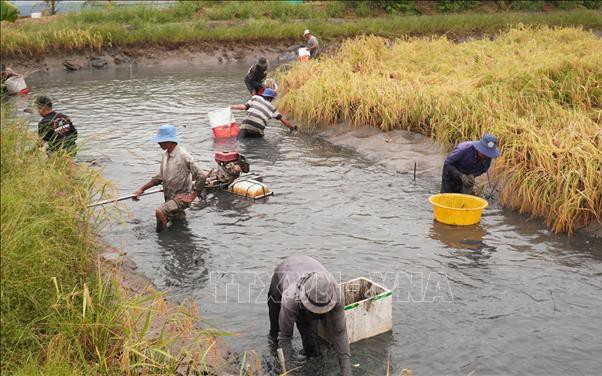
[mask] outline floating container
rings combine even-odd
[[[257,199],[263,198],[272,195],[273,193],[268,186],[261,182],[257,180],[243,177],[236,180],[229,186],[227,190],[232,193],[238,195],[250,198]]]
[[[218,110],[212,111],[208,113],[209,119],[213,132],[215,140],[216,139],[236,137],[240,134],[240,129],[234,117],[230,108],[224,108]]]
[[[442,223],[450,225],[471,225],[479,223],[483,211],[488,205],[487,201],[477,196],[454,193],[444,193],[430,196],[428,201],[432,204],[435,220]]]
[[[302,62],[305,61],[309,61],[311,55],[309,49],[305,48],[299,48],[298,51],[298,61]]]
[[[25,81],[23,77],[19,75],[20,76],[13,76],[9,78],[5,81],[6,88],[9,95],[13,95],[18,94],[25,95],[30,93],[28,89]]]
[[[342,289],[345,297],[345,311],[347,331],[349,343],[352,343],[384,333],[391,331],[393,327],[392,314],[392,291],[364,277],[360,277],[341,284]],[[318,334],[323,338],[329,342],[332,335],[329,328],[324,327],[322,320],[320,320]]]

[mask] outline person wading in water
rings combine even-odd
[[[480,141],[468,141],[460,143],[447,157],[444,163],[441,187],[441,193],[461,193],[474,195],[474,191],[475,177],[479,176],[488,171],[490,167],[492,159],[496,158],[501,154],[497,146],[497,140],[492,134],[485,134]]]
[[[74,157],[76,153],[76,149],[77,131],[69,117],[53,110],[53,105],[51,99],[45,96],[38,96],[35,101],[38,113],[42,118],[38,124],[38,133],[42,140],[48,144],[48,154],[63,150]]]
[[[278,347],[283,349],[286,362],[290,361],[293,352],[292,339],[295,323],[301,336],[304,352],[307,357],[320,356],[320,351],[318,333],[318,324],[321,319],[327,332],[332,333],[331,341],[338,354],[338,359],[342,375],[347,376],[351,375],[351,359],[344,308],[344,297],[340,287],[333,276],[316,260],[308,256],[292,256],[287,258],[275,268],[268,294],[268,302],[270,325],[269,337],[278,343]]]
[[[231,105],[231,109],[238,110],[247,110],[247,115],[241,124],[241,130],[238,138],[242,139],[247,138],[255,138],[264,136],[264,130],[267,125],[268,120],[273,119],[280,120],[281,124],[296,131],[297,127],[292,125],[279,113],[271,102],[276,96],[276,92],[272,89],[266,88],[261,95],[253,95],[245,104]]]
[[[163,184],[165,203],[158,207],[155,212],[157,223],[156,231],[160,232],[167,227],[169,221],[185,219],[185,211],[195,199],[203,194],[205,182],[205,176],[195,163],[189,153],[179,144],[180,140],[173,125],[167,124],[160,127],[157,134],[150,140],[159,144],[164,151],[158,174],[147,183],[134,192],[133,200],[138,201],[144,191],[159,184]]]
[[[258,63],[252,66],[249,70],[244,80],[245,84],[251,95],[261,94],[263,90],[263,81],[267,78],[268,61],[264,56],[258,59]]]

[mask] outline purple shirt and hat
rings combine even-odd
[[[444,163],[441,192],[444,193],[460,193],[462,188],[461,175],[472,175],[475,177],[480,176],[488,170],[491,164],[491,160],[499,156],[500,152],[497,146],[497,139],[492,135],[487,133],[479,141],[468,141],[460,143],[447,157]],[[482,153],[484,157],[479,157],[478,152]]]

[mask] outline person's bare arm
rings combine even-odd
[[[291,124],[286,118],[282,117],[280,120],[281,124],[286,127],[293,130],[297,130],[297,126]]]
[[[238,104],[236,105],[231,105],[230,108],[234,110],[246,110],[247,108],[245,104]]]
[[[135,202],[139,200],[141,195],[145,191],[150,188],[161,184],[162,180],[155,177],[141,187],[133,193],[136,196],[132,198]]]

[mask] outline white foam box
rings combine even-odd
[[[384,333],[392,330],[393,325],[392,316],[392,291],[364,277],[360,277],[341,284],[345,299],[345,311],[347,332],[349,343],[352,343]],[[328,342],[331,335],[323,325],[323,321],[320,319],[318,334]]]

